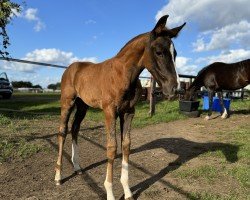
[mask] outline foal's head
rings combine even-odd
[[[174,45],[171,39],[176,37],[180,31],[186,23],[178,27],[171,29],[166,28],[166,24],[168,15],[164,15],[166,16],[161,17],[157,23],[155,27],[150,33],[149,49],[151,60],[151,66],[146,67],[153,76],[157,82],[162,88],[163,93],[171,98],[175,95],[180,88],[179,78],[177,72],[176,73],[175,61],[177,53],[175,49]]]

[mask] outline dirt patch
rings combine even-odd
[[[227,143],[222,142],[217,133],[236,130],[248,124],[250,120],[250,115],[233,115],[228,119],[224,120],[216,118],[210,121],[206,121],[202,118],[195,118],[160,124],[139,129],[132,129],[132,149],[130,171],[130,185],[135,199],[190,199],[194,188],[186,181],[177,178],[171,173],[187,165],[193,166],[201,164],[199,162],[214,162],[215,166],[221,164],[215,160],[198,159],[199,156],[212,151],[232,145]],[[60,186],[55,186],[54,179],[54,168],[57,155],[57,145],[56,134],[58,123],[55,119],[48,122],[44,121],[36,122],[40,123],[29,138],[29,142],[35,142],[47,146],[46,151],[41,151],[27,159],[15,159],[9,162],[5,162],[0,165],[0,199],[105,199],[105,191],[103,184],[105,179],[106,165],[105,139],[103,123],[98,124],[88,123],[83,124],[79,136],[79,148],[81,164],[83,171],[83,175],[74,175],[72,165],[70,160],[71,154],[71,141],[69,136],[66,141],[63,164],[64,184]],[[117,158],[115,162],[114,183],[114,192],[117,199],[122,198],[123,192],[120,182],[121,156],[119,147]],[[213,186],[206,182],[196,183],[196,189],[201,189],[216,190],[217,185]],[[236,183],[232,180],[217,187],[226,193],[228,188],[234,188]],[[231,157],[225,159],[229,162],[235,162],[237,158]]]

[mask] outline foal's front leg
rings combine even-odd
[[[107,137],[107,157],[108,161],[107,166],[106,178],[104,184],[107,194],[107,200],[115,200],[113,192],[113,165],[117,150],[116,130],[116,116],[115,109],[109,108],[108,108],[104,110],[105,116],[106,131]]]
[[[130,113],[125,113],[125,114],[120,116],[121,123],[122,141],[122,156],[123,154],[122,161],[122,165],[121,176],[120,180],[124,190],[124,198],[127,199],[132,198],[132,193],[129,187],[128,167],[129,161],[130,150],[131,140],[130,136],[131,124],[132,120],[134,116],[134,108],[133,111]]]

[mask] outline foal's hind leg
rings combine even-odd
[[[81,168],[79,164],[79,154],[78,150],[77,139],[80,127],[80,125],[86,114],[88,107],[80,98],[76,98],[75,103],[77,109],[75,115],[71,130],[72,138],[72,162],[74,167],[74,171],[79,174],[81,174]]]
[[[132,197],[132,193],[129,187],[128,167],[129,162],[130,148],[131,141],[130,137],[131,125],[132,120],[134,116],[134,108],[132,108],[130,112],[123,114],[120,115],[121,128],[122,136],[122,156],[123,154],[122,161],[122,165],[121,176],[120,180],[122,184],[124,191],[124,198],[127,199]]]
[[[74,97],[73,95],[71,96],[66,97],[68,98],[64,98],[62,95],[61,102],[61,122],[58,135],[58,145],[59,149],[57,162],[55,170],[56,170],[55,179],[56,185],[60,185],[61,183],[62,177],[61,173],[62,169],[62,156],[64,143],[68,132],[68,124],[69,118],[74,106]]]

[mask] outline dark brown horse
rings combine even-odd
[[[122,147],[123,158],[122,159],[121,182],[125,193],[125,198],[130,198],[132,195],[128,183],[128,166],[130,150],[130,129],[135,110],[134,106],[140,96],[141,86],[139,80],[139,75],[145,67],[150,72],[162,88],[165,95],[169,95],[170,98],[175,95],[179,85],[175,65],[176,52],[171,38],[176,37],[185,24],[179,27],[171,29],[166,28],[167,16],[163,16],[158,22],[152,31],[139,35],[128,42],[120,51],[116,56],[101,63],[96,64],[89,62],[77,62],[70,65],[63,74],[61,82],[61,122],[58,136],[59,152],[56,168],[55,180],[57,185],[60,185],[62,180],[62,155],[64,143],[68,130],[68,121],[73,108],[76,107],[76,111],[71,130],[72,138],[72,160],[75,172],[81,173],[81,168],[79,164],[79,159],[77,143],[77,137],[81,123],[89,107],[99,108],[103,110],[105,117],[105,124],[107,140],[107,156],[108,160],[106,178],[104,184],[107,194],[107,200],[114,199],[112,188],[113,176],[113,164],[116,154],[117,147],[116,132],[116,119],[120,117],[120,123]]]
[[[209,97],[209,110],[208,115],[205,119],[209,120],[212,113],[212,108],[213,96],[216,91],[219,97],[222,108],[223,113],[222,114],[222,118],[227,118],[229,112],[225,108],[223,102],[222,94],[222,90],[235,90],[243,88],[249,84],[250,84],[250,59],[246,60],[234,63],[228,64],[220,62],[216,62],[202,69],[198,74],[195,80],[190,86],[186,92],[185,99],[189,100],[193,100],[195,97],[196,91],[200,90],[201,86],[205,86],[208,91]]]

